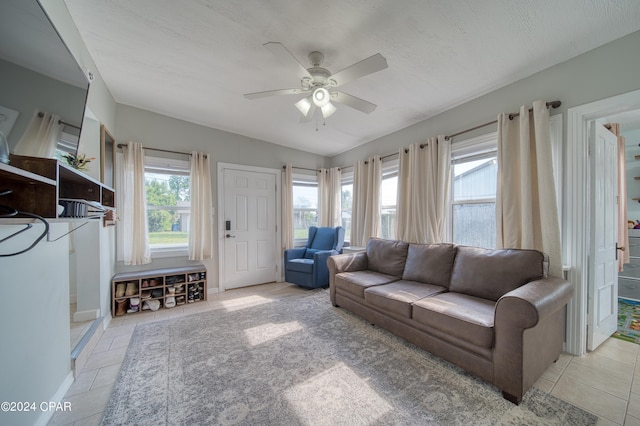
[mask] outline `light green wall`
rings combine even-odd
[[[562,100],[562,106],[550,113],[566,112],[568,108],[640,89],[640,54],[639,56],[640,35],[639,31],[516,82],[442,113],[434,117],[372,141],[332,158],[332,166],[344,166],[376,154],[383,155],[396,152],[400,148],[439,134],[451,134],[496,119],[498,114],[504,112],[518,112],[520,105],[529,105],[535,100]],[[464,136],[472,136],[496,130],[489,127]]]

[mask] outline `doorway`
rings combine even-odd
[[[221,291],[229,289],[271,282],[280,281],[280,266],[281,261],[280,238],[278,228],[280,221],[280,198],[277,184],[280,180],[280,170],[268,169],[238,165],[218,163],[219,255],[220,274],[219,287]]]
[[[588,175],[589,171],[588,140],[588,123],[594,120],[599,122],[608,121],[617,114],[640,110],[640,90],[584,105],[567,109],[567,164],[566,175],[564,221],[566,228],[565,240],[568,247],[569,279],[574,286],[575,293],[567,308],[567,328],[566,351],[577,356],[585,355],[587,346],[588,303],[589,253],[590,220],[592,209],[589,194]]]

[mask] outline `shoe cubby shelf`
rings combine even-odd
[[[112,281],[112,317],[138,313],[147,310],[156,311],[160,309],[168,309],[206,300],[207,287],[206,280],[206,268],[202,265],[190,266],[114,274]]]

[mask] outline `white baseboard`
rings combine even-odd
[[[98,309],[94,309],[92,310],[78,311],[73,314],[73,322],[81,322],[94,320],[99,318],[100,316],[100,310]]]
[[[74,376],[72,371],[70,371],[56,392],[48,403],[50,402],[61,403],[69,389],[74,381]],[[46,426],[54,415],[56,411],[54,410],[43,410],[37,421],[35,423],[36,426]]]

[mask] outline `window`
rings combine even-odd
[[[352,209],[353,199],[353,171],[342,173],[341,196],[341,224],[345,231],[345,243],[350,243]]]
[[[383,163],[382,179],[380,192],[381,208],[381,237],[387,239],[395,239],[397,226],[397,198],[398,172],[399,164],[398,160],[395,160]]]
[[[179,251],[185,251],[188,246],[188,233],[190,210],[190,166],[188,161],[153,157],[145,157],[145,183],[150,250],[155,254]]]
[[[461,142],[453,146],[452,155],[452,188],[451,223],[452,241],[457,244],[493,248],[496,243],[496,218],[495,214],[497,171],[496,151],[497,147],[497,135],[493,133],[486,136]]]
[[[462,160],[453,163],[453,188],[452,207],[453,243],[467,245],[491,248],[495,247],[496,239],[496,221],[495,210],[497,165],[495,153],[491,155]]]
[[[293,174],[293,213],[294,235],[294,245],[305,243],[308,237],[308,232],[309,226],[318,226],[318,192],[317,177],[313,175]]]

